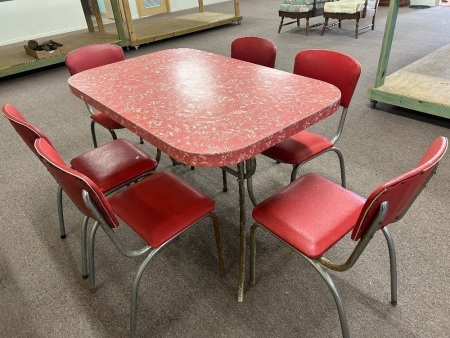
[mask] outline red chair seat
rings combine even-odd
[[[340,150],[334,146],[342,133],[348,109],[361,73],[361,66],[357,60],[350,56],[336,51],[320,49],[301,50],[295,57],[293,73],[302,76],[326,82],[335,86],[340,90],[341,94],[340,105],[342,109],[338,127],[334,136],[329,139],[305,130],[291,137],[280,144],[266,150],[263,154],[279,162],[286,163],[293,165],[291,176],[291,181],[295,180],[299,169],[302,164],[330,150],[334,151],[339,159],[341,175],[341,183],[344,188],[346,183],[344,158]]]
[[[84,154],[78,156],[70,161],[72,168],[84,174],[94,181],[103,192],[107,192],[124,184],[130,180],[130,177],[135,178],[155,170],[158,164],[151,156],[132,144],[129,140],[119,139],[107,143]]]
[[[66,194],[85,216],[96,220],[90,233],[88,254],[89,270],[88,270],[91,289],[95,289],[95,257],[94,253],[96,233],[100,226],[123,255],[131,258],[145,255],[135,273],[132,285],[130,313],[130,323],[131,337],[137,337],[136,330],[138,291],[140,281],[148,265],[156,253],[169,241],[204,217],[209,217],[212,221],[214,228],[220,271],[224,274],[224,266],[220,230],[220,224],[218,218],[213,212],[215,204],[212,199],[177,178],[172,174],[161,172],[144,178],[136,183],[130,185],[107,198],[95,183],[85,175],[67,166],[52,146],[44,138],[40,138],[35,141],[36,153],[53,176],[64,190]],[[123,224],[129,226],[139,234],[148,244],[139,249],[128,249],[127,244],[122,241],[113,229],[120,225],[119,217],[123,220]],[[87,233],[87,217],[83,225],[83,234]],[[82,243],[88,240],[83,238]]]
[[[316,174],[305,175],[295,180],[279,192],[255,207],[253,217],[256,222],[252,225],[250,233],[250,284],[255,284],[256,276],[256,230],[261,226],[300,253],[318,272],[327,285],[333,296],[339,314],[342,336],[346,338],[350,336],[344,305],[336,285],[327,270],[329,269],[339,272],[347,271],[354,266],[377,231],[382,230],[388,246],[391,283],[391,304],[397,305],[397,272],[395,246],[387,226],[400,220],[404,216],[436,171],[439,163],[448,148],[448,139],[441,136],[436,139],[424,154],[416,167],[379,186],[365,199],[350,191]],[[347,259],[340,259],[336,263],[323,255],[352,229],[353,231],[350,238],[357,242]]]
[[[328,139],[320,135],[314,133],[307,130],[304,130],[266,150],[262,154],[278,161],[294,165],[300,164],[319,154],[328,149],[333,147],[333,143]]]
[[[253,211],[254,220],[298,251],[310,258],[318,258],[351,230],[355,225],[365,202],[364,198],[316,174],[308,174],[302,176],[280,191],[259,204]]]
[[[216,202],[170,173],[164,172],[159,172],[119,192],[108,198],[110,204],[117,215],[152,247],[157,248],[214,210]]]
[[[102,112],[97,112],[91,115],[91,119],[93,120],[104,127],[108,129],[119,129],[124,128],[123,126]]]

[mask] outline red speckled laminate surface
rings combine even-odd
[[[68,82],[72,93],[96,108],[102,111],[162,151],[183,163],[196,166],[217,167],[235,164],[251,158],[273,145],[334,113],[339,108],[340,90],[329,84],[278,70],[255,65],[228,57],[193,49],[181,48],[160,51],[82,72],[71,77]]]

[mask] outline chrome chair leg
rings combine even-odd
[[[58,185],[57,192],[57,202],[58,218],[59,222],[60,234],[61,239],[65,239],[66,237],[64,219],[64,215],[63,211],[62,198],[63,191],[61,187],[61,186]]]
[[[117,139],[117,135],[114,130],[110,129],[107,130],[109,131],[111,135],[113,140],[116,140]]]
[[[343,338],[349,338],[349,330],[344,306],[340,295],[332,279],[328,273],[324,270],[321,264],[317,261],[309,258],[303,255],[304,258],[317,270],[328,286],[332,294],[335,301],[337,307],[341,325],[341,329]]]
[[[255,206],[258,204],[254,195],[253,186],[252,178],[251,176],[247,178],[247,188],[249,196],[250,199],[254,207]]]
[[[170,241],[157,248],[151,248],[147,256],[139,266],[134,278],[133,283],[131,296],[130,313],[130,325],[131,337],[136,337],[137,325],[137,309],[138,289],[140,281],[145,270],[147,266],[156,253],[164,246],[171,241]],[[217,247],[219,264],[220,274],[223,275],[225,271],[221,240],[219,219],[213,212],[208,215],[210,217],[213,223],[214,227]],[[174,238],[179,238],[178,236]]]
[[[223,185],[223,192],[227,192],[228,191],[227,184],[227,178],[226,171],[222,169]]]
[[[293,165],[293,169],[291,173],[291,176],[290,181],[293,182],[296,178],[298,171],[301,165]]]
[[[95,223],[92,229],[91,228],[91,233],[89,239],[89,250],[88,254],[89,258],[89,278],[90,290],[94,290],[96,285],[95,278],[95,270],[94,253],[95,239],[96,233],[100,224],[99,222],[95,222]]]
[[[208,216],[210,217],[213,223],[215,235],[216,244],[217,250],[220,275],[223,276],[225,273],[225,269],[223,253],[221,237],[220,226],[219,217],[218,219],[217,215],[211,212]]]
[[[258,229],[259,225],[258,223],[254,223],[251,227],[250,236],[250,278],[249,282],[251,286],[255,285],[256,273],[256,230]]]
[[[94,148],[97,148],[98,147],[97,142],[95,128],[95,121],[92,120],[91,123],[91,134],[93,142]]]
[[[88,278],[89,273],[88,266],[88,260],[87,237],[87,229],[89,218],[85,216],[84,218],[81,230],[81,246],[82,268],[82,276],[84,279]],[[62,239],[66,238],[64,219],[63,209],[62,202],[62,196],[63,192],[62,188],[58,184],[57,195],[57,202],[59,223],[61,236]]]
[[[257,159],[253,158],[246,161],[245,162],[245,177],[247,185],[247,189],[249,197],[254,207],[255,206],[257,205],[256,197],[255,199],[253,188],[253,183],[252,178],[254,174],[256,171],[256,160]]]
[[[169,157],[171,160],[173,166],[175,166],[179,164],[180,163],[173,158],[169,156]]]
[[[139,283],[147,265],[154,256],[163,246],[155,249],[151,249],[148,255],[140,265],[138,269],[134,278],[132,289],[131,297],[130,316],[130,325],[131,337],[134,338],[136,337],[137,323],[136,319],[137,317],[136,312],[137,314],[137,305],[138,289]]]
[[[89,275],[88,264],[88,257],[87,236],[87,229],[89,218],[85,215],[83,222],[81,232],[81,247],[82,267],[82,278],[87,279]]]
[[[345,169],[344,158],[342,152],[337,148],[334,147],[329,149],[329,150],[334,151],[338,156],[340,164],[341,176],[341,186],[345,188],[346,188],[346,178]]]
[[[395,306],[397,305],[397,274],[396,259],[396,255],[394,243],[391,235],[386,226],[382,230],[382,231],[386,239],[388,247],[390,260],[390,265],[391,287],[391,304]]]
[[[341,177],[341,186],[345,188],[346,188],[346,180],[345,167],[344,158],[342,152],[337,148],[335,146],[324,151],[309,159],[309,160],[297,165],[293,165],[293,169],[291,173],[291,182],[292,182],[296,179],[298,171],[302,165],[323,154],[328,151],[332,151],[336,153],[338,157],[340,165]]]
[[[161,158],[161,150],[157,148],[156,157],[155,159],[157,163],[159,163]]]
[[[237,173],[239,192],[239,199],[240,209],[239,213],[240,225],[240,245],[239,262],[238,285],[238,302],[242,302],[244,297],[245,262],[246,260],[246,245],[247,247],[246,238],[246,215],[244,186],[245,184],[245,174],[244,163],[242,162],[237,164]]]
[[[333,281],[329,275],[323,268],[321,264],[317,261],[302,255],[319,273],[324,280],[328,286],[332,294],[336,304],[338,311],[340,321],[341,325],[342,336],[345,338],[349,338],[349,333],[348,324],[342,299]],[[255,222],[251,227],[250,236],[250,284],[253,285],[255,284],[256,274],[256,231],[259,226],[259,224]]]
[[[94,148],[97,148],[98,146],[95,129],[95,125],[96,123],[93,119],[91,122],[91,133],[94,146]],[[110,133],[113,140],[115,140],[117,139],[117,135],[113,129],[108,129],[109,133]],[[140,138],[140,143],[143,144],[143,140],[144,139]]]

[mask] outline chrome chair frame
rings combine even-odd
[[[348,324],[342,299],[334,282],[324,267],[339,272],[347,271],[355,264],[377,231],[381,229],[386,239],[389,255],[391,291],[391,302],[393,306],[397,305],[397,272],[395,246],[391,235],[387,228],[389,224],[397,222],[403,217],[420,194],[423,189],[436,172],[440,161],[448,148],[448,140],[442,137],[435,140],[423,156],[417,167],[377,188],[365,202],[364,206],[361,210],[356,223],[353,227],[352,239],[359,241],[346,261],[339,264],[331,261],[323,255],[328,249],[321,254],[319,258],[312,258],[295,249],[287,240],[286,234],[283,235],[284,239],[267,230],[271,234],[292,248],[305,258],[318,272],[324,280],[329,288],[336,304],[340,320],[342,336],[348,338],[349,334]],[[256,222],[252,226],[250,232],[250,284],[254,286],[256,277],[256,231],[261,225]],[[404,200],[399,200],[398,194],[404,194]],[[393,211],[388,214],[389,208],[389,200]],[[329,243],[334,246],[339,240],[338,238],[334,243]],[[393,195],[389,195],[390,189],[394,191]],[[419,177],[426,175],[422,182]]]
[[[96,218],[96,222],[92,228],[89,238],[89,282],[91,290],[94,291],[96,287],[95,270],[95,260],[94,256],[95,240],[96,234],[100,225],[121,254],[127,257],[132,258],[138,257],[148,254],[140,264],[134,276],[131,296],[130,313],[130,325],[131,337],[136,337],[137,325],[137,309],[138,289],[141,278],[147,266],[156,253],[166,245],[190,228],[189,227],[179,234],[156,248],[147,245],[138,250],[128,250],[122,243],[120,239],[106,221],[93,202],[88,192],[83,190],[83,199],[86,205],[92,212]],[[218,250],[219,267],[221,276],[225,274],[224,259],[223,259],[219,220],[215,213],[211,212],[206,216],[211,217],[215,231],[215,237]]]
[[[81,245],[82,267],[82,278],[87,279],[89,275],[88,260],[88,255],[87,238],[89,217],[85,216],[83,219],[81,230]],[[57,205],[58,219],[61,236],[61,240],[62,239],[66,238],[65,225],[62,200],[63,196],[63,191],[62,187],[58,183],[57,192]],[[106,197],[107,196],[133,183],[153,174],[153,172],[148,172],[137,177],[131,182],[127,182],[111,190],[104,193]]]
[[[337,308],[341,326],[342,337],[347,338],[350,336],[345,309],[341,296],[333,280],[329,274],[324,268],[325,267],[332,270],[342,272],[351,268],[362,254],[383,221],[387,213],[388,207],[388,202],[384,201],[380,206],[377,215],[360,240],[345,263],[339,264],[334,263],[323,256],[318,259],[312,259],[296,251],[312,265],[320,275],[326,283],[332,294]],[[391,305],[397,306],[397,279],[396,256],[394,243],[391,234],[385,226],[382,231],[386,239],[389,253],[391,288]],[[251,226],[250,239],[250,284],[255,286],[256,272],[256,231],[260,225],[256,222]]]
[[[293,165],[293,169],[292,169],[290,181],[294,181],[297,176],[299,170],[302,165],[323,154],[329,151],[334,151],[337,155],[340,163],[341,179],[341,186],[345,188],[346,186],[346,182],[345,165],[344,158],[342,153],[335,145],[342,133],[344,127],[348,109],[347,107],[343,107],[341,114],[340,120],[337,131],[335,135],[331,141],[334,146],[322,152],[317,154],[309,159],[297,165]]]

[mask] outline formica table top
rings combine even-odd
[[[279,70],[257,65],[220,55],[193,49],[181,48],[160,51],[85,71],[70,77],[68,82],[72,92],[90,105],[105,113],[162,151],[181,162],[195,166],[218,167],[238,163],[255,156],[271,146],[333,114],[339,108],[340,90],[330,84]]]

